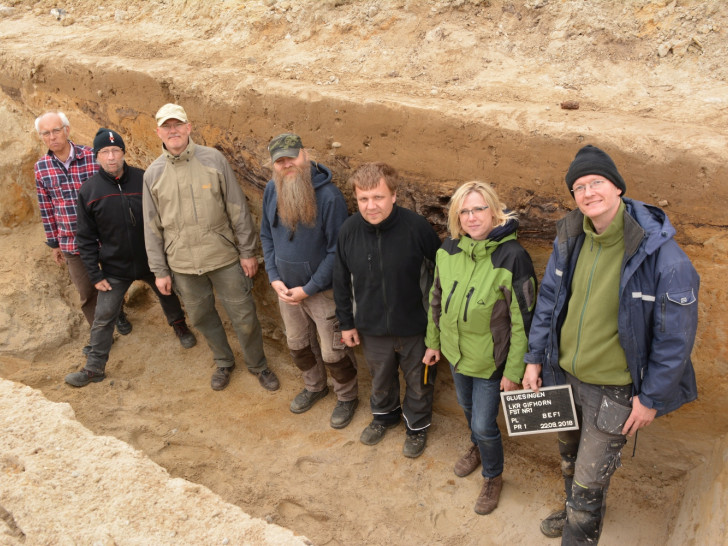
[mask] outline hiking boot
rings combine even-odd
[[[456,463],[454,467],[454,472],[457,477],[465,477],[481,466],[481,455],[478,446],[473,444],[467,453],[460,458]]]
[[[290,411],[296,414],[304,413],[310,409],[315,403],[317,401],[325,397],[329,392],[328,386],[325,386],[323,390],[316,392],[309,391],[305,387],[294,399],[290,405]]]
[[[550,538],[557,538],[562,536],[563,530],[567,519],[566,510],[562,509],[552,513],[541,522],[540,527],[541,532],[546,536]]]
[[[267,368],[261,372],[257,375],[260,385],[265,389],[270,391],[274,391],[280,389],[280,385],[279,381],[275,373],[271,369]]]
[[[213,374],[211,380],[211,388],[216,391],[224,390],[228,385],[230,380],[230,375],[232,371],[235,367],[234,363],[231,367],[218,367],[216,371]]]
[[[426,440],[427,434],[425,429],[414,434],[407,434],[406,437],[403,448],[403,453],[406,457],[413,458],[419,457],[424,451],[426,444]]]
[[[122,335],[128,335],[132,330],[132,324],[128,320],[125,313],[122,308],[116,320],[116,330]]]
[[[330,425],[332,428],[339,429],[346,427],[351,421],[353,419],[354,413],[358,405],[358,399],[347,401],[338,401],[332,413],[330,421]]]
[[[184,318],[174,322],[172,325],[174,332],[183,348],[187,349],[191,348],[195,346],[197,342],[196,338],[192,332],[189,329]]]
[[[485,478],[480,494],[474,506],[474,510],[477,514],[484,515],[490,514],[497,506],[502,488],[502,475],[491,478]]]
[[[360,438],[361,443],[368,445],[375,445],[381,441],[387,429],[397,426],[400,422],[397,422],[386,424],[375,421],[373,421],[362,431]]]
[[[76,387],[82,387],[87,385],[91,382],[100,382],[105,378],[105,374],[92,371],[84,368],[80,371],[68,374],[65,378],[65,382],[70,385]]]

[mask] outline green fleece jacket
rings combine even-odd
[[[586,236],[578,258],[572,281],[567,314],[562,328],[559,349],[559,363],[561,368],[586,383],[601,385],[629,385],[632,381],[624,351],[619,340],[618,325],[619,291],[620,274],[625,251],[624,234],[624,204],[623,201],[613,221],[602,234],[597,234],[588,218],[584,217],[583,226]]]
[[[523,357],[527,347],[527,338],[535,302],[536,280],[530,256],[516,240],[517,222],[511,221],[505,226],[496,229],[487,240],[475,241],[466,236],[458,240],[446,239],[436,256],[435,278],[430,295],[430,307],[426,343],[427,347],[440,350],[458,373],[472,377],[498,379],[503,375],[515,383],[521,382],[525,367]]]

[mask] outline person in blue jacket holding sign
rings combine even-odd
[[[541,286],[529,338],[529,351],[523,358],[528,365],[522,386],[537,391],[540,386],[570,384],[572,388],[580,430],[558,432],[566,497],[565,509],[554,512],[541,522],[541,531],[548,537],[562,537],[562,544],[596,544],[600,537],[610,477],[620,465],[620,453],[628,437],[655,419],[697,398],[697,389],[691,357],[697,326],[699,277],[689,259],[674,240],[675,230],[662,209],[624,197],[626,185],[610,156],[590,144],[579,150],[566,175],[566,182],[578,208],[557,223],[557,234]]]

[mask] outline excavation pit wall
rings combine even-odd
[[[395,166],[403,177],[397,202],[424,215],[444,237],[448,198],[461,182],[478,178],[493,183],[503,200],[520,214],[520,238],[533,258],[540,278],[548,258],[555,222],[574,206],[562,178],[578,147],[590,142],[609,151],[627,182],[627,196],[653,203],[662,202],[678,232],[677,238],[701,274],[700,322],[694,356],[701,398],[674,414],[660,419],[641,435],[637,454],[649,462],[637,463],[629,475],[633,482],[615,488],[629,494],[639,488],[638,479],[656,480],[669,489],[662,537],[670,543],[709,543],[698,538],[719,536],[726,502],[726,489],[715,486],[708,492],[696,487],[696,476],[715,476],[714,484],[725,482],[727,420],[724,411],[728,365],[725,359],[727,326],[723,309],[728,299],[725,282],[728,212],[723,157],[725,139],[715,135],[690,141],[679,138],[680,128],[657,121],[646,123],[642,137],[625,146],[619,127],[607,134],[592,134],[590,125],[598,121],[599,113],[560,113],[551,120],[530,110],[533,106],[496,104],[436,106],[384,98],[355,103],[336,91],[323,93],[292,82],[216,82],[201,89],[154,70],[138,72],[108,63],[93,68],[71,60],[61,68],[47,61],[32,67],[6,58],[1,78],[5,118],[22,121],[22,141],[32,138],[32,118],[49,109],[58,108],[69,114],[75,142],[90,143],[98,127],[111,127],[125,137],[128,163],[146,168],[162,149],[155,133],[154,113],[160,105],[172,101],[184,106],[193,125],[193,140],[217,148],[228,158],[247,197],[258,226],[263,189],[270,175],[265,145],[280,132],[296,131],[317,160],[330,167],[353,212],[356,206],[346,181],[352,170],[365,161],[385,161]],[[12,189],[13,199],[2,201],[3,238],[12,237],[12,229],[40,222],[32,182],[32,164],[44,150],[36,140],[34,152],[24,154],[23,165],[1,184]],[[274,297],[261,271],[254,291],[267,341],[282,348],[284,339]],[[39,345],[36,353],[11,344],[2,350],[18,361],[31,361],[48,349]],[[460,411],[450,392],[447,413]],[[712,505],[713,509],[695,511],[694,505]],[[524,445],[528,439],[517,439],[515,445]]]

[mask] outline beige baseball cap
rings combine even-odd
[[[170,119],[176,119],[185,123],[188,123],[187,115],[183,107],[176,104],[168,103],[161,107],[156,114],[156,121],[158,126],[160,126],[166,121]]]

